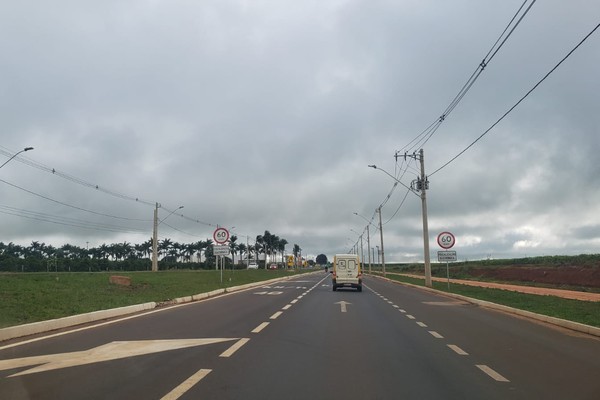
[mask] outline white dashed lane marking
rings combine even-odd
[[[486,365],[476,365],[480,370],[493,379],[499,382],[510,382],[509,380],[488,366]],[[413,315],[407,314],[406,310],[400,308],[385,297],[369,288],[373,293],[405,315],[409,319],[413,320],[417,319]],[[462,302],[426,302],[423,304],[439,306],[453,306],[466,304]],[[447,344],[448,347],[458,355],[464,356],[468,356],[469,354],[457,345]],[[437,339],[444,339],[444,337],[439,333],[435,331],[428,331],[430,335]],[[416,324],[421,327],[425,328],[428,326],[424,323],[416,320]]]
[[[265,328],[269,325],[269,322],[263,322],[250,332],[255,333],[259,333]]]
[[[510,382],[510,381],[494,370],[486,365],[476,365],[477,367],[493,379],[499,382]]]
[[[459,347],[455,345],[449,344],[447,346],[458,354],[461,355],[468,355],[468,353],[463,350]]]

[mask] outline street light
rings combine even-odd
[[[353,232],[359,236],[360,240],[360,259],[361,265],[364,261],[364,257],[363,240],[363,235],[362,233],[360,234],[354,230],[353,229],[349,229]]]
[[[0,164],[0,168],[1,168],[7,164],[9,162],[20,154],[24,152],[29,151],[35,149],[32,147],[25,147],[24,149],[16,153],[12,156],[6,161],[1,165]]]
[[[158,228],[159,224],[163,222],[170,216],[178,210],[182,209],[185,206],[180,206],[169,214],[159,222],[158,217],[158,210],[161,206],[157,201],[154,213],[153,235],[152,244],[152,251],[153,255],[152,262],[152,271],[154,272],[158,271],[158,260],[157,247],[158,243],[157,242]]]
[[[432,287],[431,270],[429,248],[428,218],[427,214],[426,191],[428,188],[428,181],[425,175],[424,158],[424,152],[421,148],[418,154],[414,153],[410,158],[419,159],[420,163],[420,170],[421,176],[417,179],[416,184],[417,190],[419,190],[420,194],[411,187],[409,187],[401,182],[395,177],[386,171],[374,165],[367,165],[369,167],[380,170],[392,178],[395,182],[400,184],[421,198],[422,210],[423,238],[424,246],[424,261],[425,283],[426,287]],[[379,210],[381,219],[381,207],[380,205]],[[383,241],[382,243],[382,254],[383,252]]]
[[[354,215],[356,215],[364,219],[369,224],[366,226],[367,234],[368,255],[369,269],[369,273],[371,273],[371,255],[370,248],[371,250],[370,240],[369,225],[371,225],[371,222],[361,215],[356,212],[354,212]]]

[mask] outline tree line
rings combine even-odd
[[[29,246],[0,242],[0,271],[5,272],[79,271],[98,271],[115,270],[142,271],[151,269],[152,249],[152,237],[143,243],[133,244],[126,241],[121,243],[105,244],[95,247],[85,248],[69,244],[57,247],[33,240]],[[158,241],[157,250],[160,270],[177,268],[196,269],[209,269],[215,267],[215,257],[213,253],[213,240],[209,239],[188,243],[180,243],[167,238]],[[284,266],[287,240],[265,231],[263,235],[257,235],[253,245],[239,242],[237,236],[232,235],[228,244],[230,248],[231,258],[226,261],[228,266],[236,268],[246,268],[246,260],[258,260],[261,254],[266,255],[260,263],[262,268],[266,268],[266,259]],[[299,257],[302,248],[294,243],[293,252],[295,258]]]

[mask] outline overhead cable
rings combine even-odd
[[[495,122],[485,131],[469,145],[448,161],[436,170],[428,175],[432,176],[447,166],[463,154],[476,143],[488,133],[509,114],[543,82],[569,57],[600,27],[600,23],[593,29],[565,56],[547,73],[526,93]]]

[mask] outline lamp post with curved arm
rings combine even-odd
[[[409,187],[400,181],[388,172],[374,165],[369,165],[367,166],[381,171],[392,178],[396,182],[400,184],[421,198],[422,210],[423,238],[424,246],[424,263],[425,285],[428,287],[432,287],[431,271],[429,248],[428,217],[427,212],[426,191],[428,188],[428,181],[425,175],[424,162],[424,153],[422,148],[419,153],[411,156],[412,158],[419,159],[421,176],[416,181],[416,191],[413,187]],[[379,207],[380,217],[381,219],[381,207]],[[383,242],[382,244],[382,253],[383,251]]]
[[[157,237],[158,233],[158,225],[164,221],[170,216],[178,210],[184,208],[184,206],[180,206],[169,214],[166,217],[159,221],[158,218],[158,210],[161,206],[157,201],[154,213],[153,235],[152,242],[152,251],[153,255],[152,260],[152,266],[151,270],[154,272],[158,271],[158,250],[157,252],[158,241]]]
[[[24,152],[29,151],[35,149],[32,147],[25,147],[24,149],[16,153],[12,156],[0,166],[0,168],[4,167],[9,162],[20,154]]]
[[[354,211],[354,215],[356,215],[364,219],[367,223],[366,229],[367,231],[367,241],[368,257],[369,269],[369,273],[371,273],[372,269],[371,257],[371,253],[370,248],[371,250],[370,240],[370,236],[369,227],[371,224],[371,222],[361,215]]]
[[[353,233],[357,234],[360,240],[360,263],[362,264],[364,261],[364,255],[363,238],[363,234],[359,233],[356,231],[352,229],[350,229]]]

